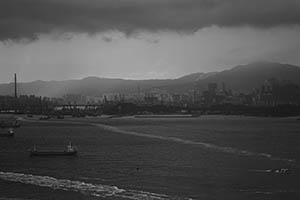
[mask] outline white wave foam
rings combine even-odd
[[[257,190],[255,189],[242,189],[238,191],[243,192],[251,194],[257,194],[268,195],[272,195],[282,193],[294,193],[299,191],[292,189],[270,189],[264,188],[266,189],[261,188]]]
[[[127,190],[121,189],[115,186],[104,185],[87,183],[78,181],[74,181],[65,179],[57,179],[53,177],[47,176],[40,176],[36,175],[19,173],[9,172],[0,172],[0,179],[7,181],[9,181],[21,183],[34,185],[38,186],[51,188],[56,190],[57,189],[68,191],[72,191],[79,192],[85,195],[88,195],[105,198],[106,197],[117,197],[126,199],[143,200],[156,200],[177,199],[182,199],[184,198],[173,197],[166,195],[134,190]]]
[[[238,155],[249,156],[254,156],[268,158],[268,159],[282,161],[292,163],[296,163],[296,160],[284,158],[276,157],[269,154],[263,153],[257,153],[249,151],[237,149],[238,148],[218,146],[214,144],[208,143],[189,140],[172,137],[167,137],[161,136],[142,133],[132,131],[128,131],[120,129],[119,128],[107,125],[99,124],[91,124],[93,125],[109,131],[118,133],[122,134],[131,135],[150,138],[163,140],[167,141],[176,142],[184,144],[197,145],[205,148],[214,150],[220,152],[229,153]]]
[[[271,173],[272,171],[272,169],[251,169],[248,171],[253,172],[266,173]]]

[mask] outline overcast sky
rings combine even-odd
[[[236,65],[259,61],[272,61],[300,65],[300,0],[150,0],[0,0],[0,82],[11,82],[15,71],[21,81],[44,80],[60,80],[82,78],[87,76],[114,77],[136,79],[163,78],[175,78],[189,73],[198,72],[220,71]]]

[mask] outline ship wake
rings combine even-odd
[[[292,159],[277,157],[270,154],[264,153],[258,153],[245,150],[237,149],[238,148],[219,146],[214,144],[203,142],[184,139],[173,137],[168,137],[162,136],[143,133],[131,131],[123,130],[116,127],[102,124],[92,124],[94,125],[101,128],[106,130],[109,131],[122,134],[131,135],[142,137],[146,137],[149,138],[162,140],[166,141],[175,142],[183,144],[194,145],[220,152],[227,153],[244,156],[253,156],[265,158],[272,160],[282,161],[284,162],[296,164],[297,162],[296,160]]]

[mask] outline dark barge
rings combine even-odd
[[[35,145],[33,148],[29,149],[30,156],[72,156],[77,155],[77,148],[75,147],[70,143],[67,147],[66,150],[59,151],[57,150],[38,150]]]

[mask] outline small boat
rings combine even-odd
[[[13,122],[13,127],[15,128],[19,128],[21,126],[20,122],[16,120],[16,121]]]
[[[48,116],[43,116],[38,119],[40,120],[48,120],[52,117]]]
[[[291,170],[287,168],[280,168],[278,169],[272,169],[271,171],[275,173],[283,174],[287,174],[291,173]]]
[[[34,144],[34,147],[30,149],[29,148],[30,156],[72,156],[77,154],[77,148],[72,145],[70,142],[66,149],[61,151],[54,150],[38,150]]]
[[[7,133],[0,133],[0,137],[14,137],[14,133],[13,129],[8,129]]]

